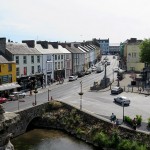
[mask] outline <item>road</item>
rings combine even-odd
[[[94,72],[81,78],[78,78],[78,80],[69,83],[67,79],[63,84],[56,84],[49,87],[50,91],[49,93],[50,97],[52,96],[53,98],[57,100],[62,101],[80,108],[80,97],[78,93],[79,93],[81,89],[80,86],[80,81],[82,81],[83,92],[82,105],[83,110],[85,110],[100,116],[107,117],[108,119],[112,112],[118,117],[116,118],[122,119],[123,117],[123,107],[113,102],[114,96],[110,94],[110,90],[100,91],[90,91],[90,86],[93,86],[93,82],[96,81],[100,82],[100,81],[104,76],[104,71],[100,73],[97,73]],[[137,115],[142,115],[143,121],[147,123],[147,120],[150,116],[149,110],[150,108],[150,104],[149,97],[146,97],[143,95],[138,94],[134,93],[128,93],[124,92],[119,95],[127,96],[131,101],[131,102],[130,106],[124,108],[124,114],[133,118]],[[35,97],[34,95],[32,96],[26,96],[23,100],[26,102],[11,101],[3,104],[5,111],[10,112],[15,111],[19,109],[23,109],[33,105],[31,104],[35,101]],[[111,80],[116,79],[116,73],[113,74],[113,68],[117,67],[118,66],[118,62],[117,60],[112,58],[112,56],[108,56],[109,60],[111,63],[111,65],[107,66],[107,75]],[[48,101],[48,88],[44,89],[38,91],[36,98],[37,104],[40,104]]]

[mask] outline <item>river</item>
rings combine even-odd
[[[39,129],[35,129],[33,130],[32,130],[11,140],[11,141],[15,148],[15,150],[96,150],[96,148],[86,143],[71,136],[61,131],[55,130]]]

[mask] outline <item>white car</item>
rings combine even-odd
[[[118,67],[116,68],[113,69],[114,72],[118,72],[120,70]]]
[[[13,92],[13,95],[17,98],[24,98],[26,95],[26,93],[21,91],[19,92]]]
[[[77,80],[78,77],[76,76],[69,76],[69,81],[72,81]]]
[[[121,96],[114,98],[114,102],[118,103],[122,105],[130,105],[130,101],[127,97]]]

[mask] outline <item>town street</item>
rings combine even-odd
[[[78,93],[79,93],[81,89],[80,85],[80,81],[82,81],[83,98],[82,101],[81,106],[82,104],[82,109],[90,112],[91,113],[107,118],[111,115],[112,111],[117,117],[117,118],[122,119],[123,117],[123,107],[113,102],[114,97],[117,97],[117,95],[111,95],[110,92],[109,88],[105,89],[106,90],[94,91],[90,91],[90,86],[93,86],[93,82],[96,81],[100,82],[100,81],[104,76],[104,71],[100,73],[97,73],[93,72],[93,73],[77,79],[78,80],[69,83],[67,78],[63,84],[56,84],[56,83],[46,88],[42,89],[38,89],[38,93],[36,94],[36,98],[37,104],[40,104],[48,101],[48,89],[50,89],[49,95],[50,99],[51,97],[56,100],[62,101],[80,108],[80,97]],[[122,92],[124,93],[118,94],[128,97],[131,101],[131,102],[130,106],[125,107],[124,110],[124,114],[133,118],[137,115],[142,115],[143,121],[147,123],[147,120],[150,116],[149,110],[150,108],[150,103],[149,96],[146,97],[145,95],[136,93],[126,92]],[[15,111],[19,109],[24,109],[27,107],[31,107],[33,102],[35,101],[35,97],[34,94],[31,96],[27,96],[23,99],[26,102],[10,101],[8,102],[3,104],[5,111],[10,112]],[[111,80],[116,79],[116,73],[113,74],[113,68],[117,67],[118,63],[117,59],[112,59],[112,56],[109,56],[109,60],[111,63],[107,68],[107,75]],[[116,84],[117,86],[117,81]]]

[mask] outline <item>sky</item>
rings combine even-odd
[[[101,39],[109,39],[110,43],[118,43],[123,42],[128,39],[133,38],[142,39],[149,38],[150,34],[150,0],[0,0],[0,37],[6,37],[7,41],[9,39],[15,42],[20,42],[23,40],[41,40],[67,42],[79,42],[91,40],[94,38]]]

